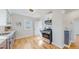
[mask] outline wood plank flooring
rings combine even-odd
[[[68,48],[71,49],[79,49],[79,36],[76,36],[76,39],[74,43],[71,43],[70,47]]]
[[[46,39],[42,37],[34,36],[30,36],[32,37],[28,37],[20,39],[15,40],[13,47],[13,49],[60,49],[60,48],[52,44],[49,44],[49,43],[48,39]],[[79,36],[77,36],[76,42],[71,44],[69,48],[67,47],[62,48],[64,49],[79,49]]]
[[[33,36],[32,37],[28,37],[20,39],[15,40],[15,42],[13,46],[13,49],[58,49],[60,48],[54,45],[50,44],[49,43],[48,39],[42,38],[44,37]]]

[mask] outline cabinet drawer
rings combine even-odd
[[[6,40],[1,44],[0,45],[0,49],[6,49]]]

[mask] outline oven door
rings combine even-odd
[[[50,34],[42,33],[42,36],[50,41],[50,45],[52,42],[52,35]]]

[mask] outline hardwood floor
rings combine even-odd
[[[28,37],[20,39],[15,40],[13,47],[13,49],[60,49],[60,48],[52,44],[49,44],[49,41],[46,39],[42,37],[34,36],[30,36],[32,37]],[[62,49],[79,49],[79,37],[78,35],[75,43],[71,43],[70,47],[65,47]]]
[[[70,47],[68,48],[71,49],[79,49],[79,36],[76,36],[76,39],[74,43],[71,43]]]
[[[79,47],[74,43],[72,43],[69,48],[70,49],[79,49]]]
[[[79,45],[78,47],[75,43],[71,43],[70,47],[66,47],[66,46],[62,49],[79,49]]]
[[[32,36],[33,37],[29,37],[15,40],[15,42],[13,46],[13,49],[58,49],[60,48],[54,45],[48,43],[50,42],[46,39],[42,37]]]

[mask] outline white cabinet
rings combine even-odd
[[[14,39],[15,35],[15,31],[13,31],[10,35],[8,39],[7,37],[7,49],[12,49],[14,43],[15,37]]]
[[[0,9],[0,32],[4,32],[6,24],[7,26],[8,24],[7,25],[8,19],[7,21],[8,15],[7,17],[8,14],[6,9]]]
[[[4,9],[0,9],[0,26],[5,26],[7,23],[7,11]]]
[[[14,38],[15,40],[14,36],[15,38],[15,31],[13,31],[7,34],[4,34],[0,35],[0,49],[11,49],[14,43]]]
[[[0,49],[6,49],[6,41],[7,40],[3,41],[0,45]]]

